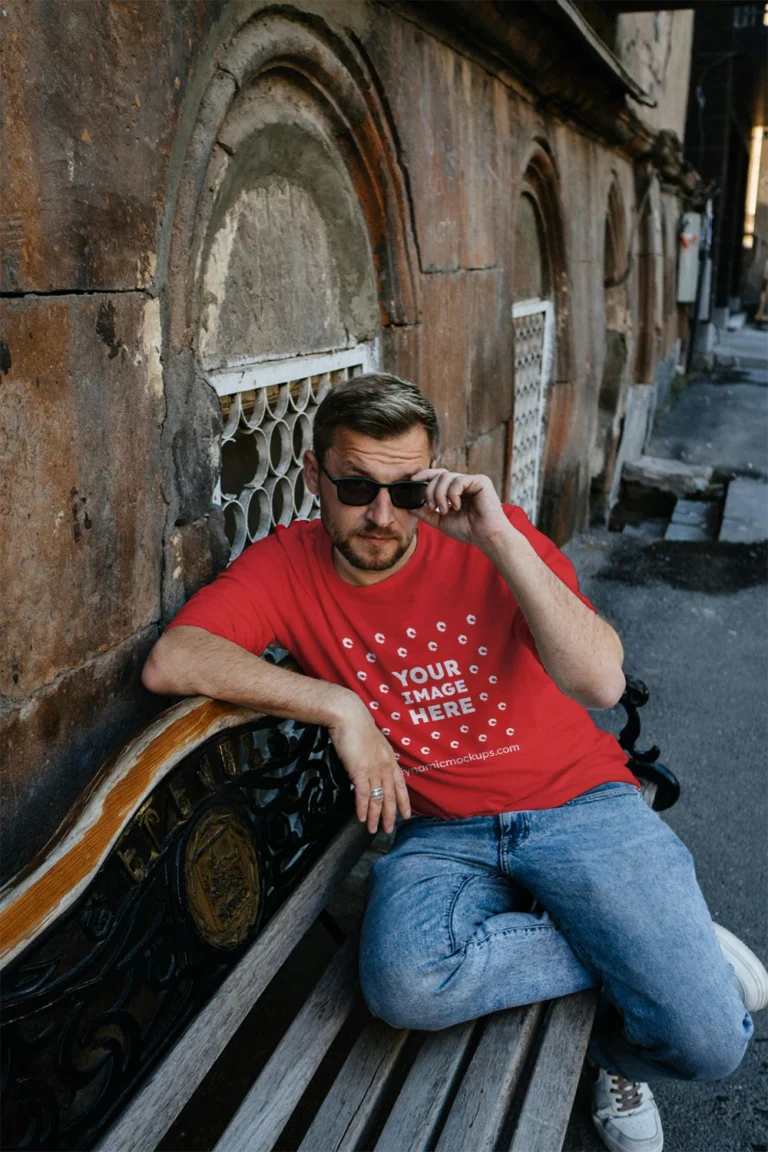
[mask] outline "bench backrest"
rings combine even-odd
[[[333,887],[365,847],[369,837],[352,818],[348,783],[324,729],[272,718],[200,697],[185,700],[152,722],[105,765],[42,853],[0,892],[0,996],[3,1073],[3,1147],[90,1148],[108,1133],[107,1147],[153,1148],[279,965],[321,909]]]

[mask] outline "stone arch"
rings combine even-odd
[[[604,358],[598,399],[597,424],[593,460],[597,460],[597,468],[593,465],[590,493],[590,519],[593,524],[602,523],[607,519],[611,485],[621,432],[621,417],[632,350],[632,322],[629,293],[629,259],[625,205],[618,179],[613,173],[606,206],[603,241]]]
[[[167,243],[167,290],[164,300],[164,366],[177,485],[169,503],[169,528],[205,519],[211,510],[211,494],[219,469],[223,420],[218,398],[209,385],[210,373],[242,364],[354,347],[377,339],[387,325],[414,323],[419,317],[417,262],[406,186],[397,161],[395,138],[374,77],[352,40],[303,13],[259,12],[212,50],[195,115],[191,111]],[[165,588],[166,605],[183,598],[179,588]],[[272,242],[258,244],[266,228]],[[223,544],[214,513],[210,522]],[[175,556],[165,573],[178,569]]]
[[[527,199],[534,208],[543,256],[542,263],[541,289],[551,306],[553,326],[545,393],[543,399],[542,441],[537,490],[537,525],[550,536],[561,541],[569,535],[576,492],[570,480],[563,489],[564,472],[567,468],[568,429],[573,405],[572,388],[570,322],[567,267],[560,182],[555,162],[546,140],[536,138],[527,157],[519,187],[518,216]],[[516,408],[518,401],[518,381],[516,377]],[[515,286],[514,299],[521,300]]]
[[[375,263],[381,325],[415,323],[419,315],[417,262],[405,182],[397,162],[394,135],[372,77],[352,45],[315,21],[309,27],[299,12],[288,16],[265,12],[248,21],[217,54],[217,63],[202,96],[183,165],[173,224],[168,264],[170,298],[169,335],[171,346],[178,351],[188,345],[196,324],[199,301],[194,297],[205,239],[221,186],[231,165],[231,143],[219,135],[234,109],[241,134],[248,104],[251,114],[259,115],[257,89],[264,82],[294,93],[299,104],[299,115],[312,119],[315,136],[329,136],[344,163],[362,210]]]

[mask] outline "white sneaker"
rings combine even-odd
[[[629,1081],[617,1074],[610,1073],[600,1068],[593,1086],[593,1122],[604,1144],[613,1152],[661,1152],[663,1145],[663,1135],[660,1117],[652,1092],[646,1083]]]
[[[757,956],[735,935],[714,922],[714,929],[724,955],[734,969],[736,983],[747,1011],[753,1013],[768,1006],[768,972]]]

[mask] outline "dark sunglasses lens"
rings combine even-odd
[[[403,482],[393,485],[389,490],[393,505],[399,508],[412,510],[423,506],[425,502],[427,484],[422,482]]]
[[[347,478],[338,480],[337,487],[338,498],[343,504],[353,506],[364,506],[374,501],[378,493],[378,486],[374,483],[364,479]]]

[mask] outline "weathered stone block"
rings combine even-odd
[[[192,524],[181,526],[170,534],[166,545],[165,554],[163,600],[163,618],[167,620],[173,617],[185,601],[203,586],[211,582],[228,564],[230,547],[224,531],[223,515],[220,509],[214,508],[209,516]]]
[[[676,522],[672,521],[667,527],[664,536],[664,540],[693,541],[704,541],[708,539],[707,533],[701,528],[694,525]]]
[[[503,501],[508,500],[504,488],[504,481],[506,461],[508,432],[506,425],[501,425],[470,443],[467,449],[467,460],[469,474],[483,474],[489,476],[493,482],[497,492]]]
[[[729,482],[724,514],[728,517],[754,521],[765,524],[768,520],[768,485],[760,480],[743,477],[738,477]]]
[[[382,329],[381,350],[382,370],[419,385],[419,347],[422,328],[415,326],[392,326]]]
[[[500,271],[473,271],[467,274],[466,315],[463,329],[466,345],[468,384],[468,430],[471,437],[485,433],[510,417],[513,411],[514,372],[513,333],[508,277]]]
[[[11,365],[2,379],[4,430],[0,437],[0,521],[4,543],[0,565],[2,649],[0,653],[0,691],[13,699],[21,698],[158,619],[164,514],[160,437],[165,408],[160,357],[159,301],[137,294],[3,300],[0,325]]]
[[[685,463],[677,460],[642,455],[639,459],[625,463],[623,467],[623,479],[667,492],[680,498],[705,491],[712,481],[713,470],[711,466]]]
[[[503,264],[508,246],[510,166],[510,101],[504,85],[475,64],[429,34],[380,6],[375,7],[372,33],[367,45],[392,106],[410,184],[422,271],[451,271],[460,267],[483,268]]]
[[[445,447],[455,447],[507,420],[512,412],[514,390],[511,317],[506,278],[502,272],[493,270],[430,275],[423,280],[423,323],[420,345],[419,384],[437,408]]]
[[[710,506],[709,502],[678,499],[675,505],[672,516],[672,523],[700,529],[706,532],[710,516]]]
[[[464,444],[468,438],[466,361],[467,351],[465,320],[467,290],[466,274],[427,275],[423,278],[422,295],[423,316],[419,348],[419,367],[417,383],[435,406],[441,430],[443,446],[447,449]]]
[[[3,155],[2,208],[0,212],[1,290],[18,291],[140,287],[151,283],[157,258],[155,236],[163,213],[166,173],[189,74],[207,32],[222,10],[221,0],[195,0],[182,4],[130,2],[47,3],[42,0],[4,0],[0,41],[0,72],[4,80],[0,102],[0,151]]]
[[[166,701],[145,691],[140,684],[141,668],[158,633],[152,627],[36,693],[33,698],[0,717],[0,790],[2,794],[0,883],[12,875],[44,845],[101,764],[126,739],[165,705]]]
[[[768,536],[768,485],[760,481],[747,478],[736,478],[729,483],[721,529],[719,535],[719,540],[750,542],[765,540]]]

